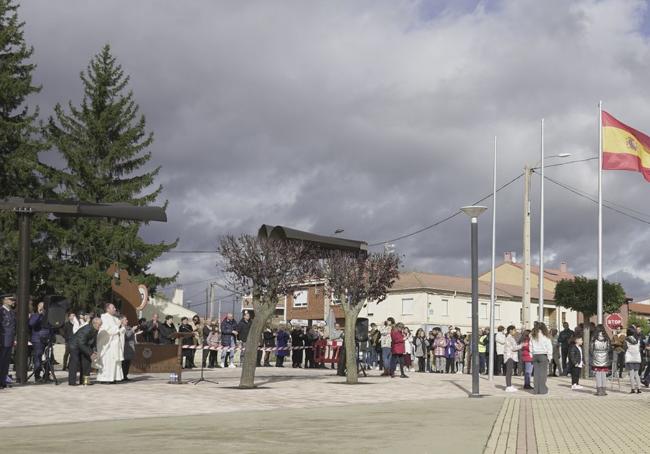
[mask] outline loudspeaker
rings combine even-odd
[[[57,329],[61,328],[64,324],[66,320],[66,315],[71,303],[64,296],[56,295],[47,295],[44,299],[45,313],[45,317],[48,323],[52,328]]]
[[[355,334],[355,340],[358,342],[367,342],[369,337],[368,338],[369,332],[369,323],[368,318],[362,318],[364,317],[356,319]]]

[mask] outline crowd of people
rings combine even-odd
[[[622,378],[624,369],[628,371],[631,393],[640,393],[641,386],[650,387],[650,336],[644,336],[640,327],[632,326],[626,330],[614,330],[611,340],[603,325],[589,324],[589,364],[584,363],[586,358],[583,342],[584,324],[580,324],[573,331],[565,321],[561,333],[556,329],[549,330],[544,323],[535,322],[532,330],[498,326],[494,337],[493,374],[505,376],[506,392],[517,392],[512,382],[513,375],[524,376],[523,388],[537,394],[548,394],[548,388],[546,384],[548,376],[571,376],[571,390],[583,390],[579,382],[583,367],[587,367],[591,376],[595,376],[598,397],[606,395],[607,379],[613,377]],[[389,317],[380,329],[374,322],[371,327],[364,357],[366,367],[384,371],[383,375],[394,377],[397,363],[400,367],[401,377],[406,378],[405,370],[423,373],[458,374],[471,373],[471,335],[462,333],[458,327],[448,326],[446,332],[436,327],[427,333],[420,327],[413,336],[409,328]],[[488,374],[489,364],[490,333],[488,328],[479,330],[478,342],[479,374]]]
[[[156,313],[148,320],[141,318],[132,327],[111,302],[105,305],[103,314],[81,312],[69,313],[60,333],[49,326],[42,302],[33,306],[29,319],[29,367],[36,382],[49,381],[56,361],[51,347],[55,334],[61,334],[65,340],[65,352],[62,359],[62,370],[68,370],[68,385],[88,384],[92,368],[97,371],[96,382],[110,384],[127,380],[137,343],[172,345],[179,341],[182,347],[181,367],[188,369],[197,368],[196,357],[200,358],[202,368],[234,368],[242,364],[246,354],[244,347],[250,333],[251,315],[245,310],[238,322],[230,312],[221,320],[181,317],[178,327],[170,314],[161,321]],[[548,394],[547,376],[571,376],[571,389],[581,391],[580,378],[584,367],[595,379],[598,396],[606,395],[607,381],[612,378],[622,378],[624,369],[629,373],[630,393],[640,393],[641,386],[650,386],[650,337],[646,338],[638,327],[614,331],[611,338],[603,326],[590,324],[589,345],[583,345],[584,324],[580,324],[572,331],[565,322],[562,330],[548,329],[545,324],[536,322],[532,330],[498,326],[494,335],[493,374],[505,377],[505,392],[517,392],[511,380],[514,375],[523,376],[523,388],[538,394]],[[413,334],[409,328],[390,317],[380,327],[373,323],[369,327],[367,338],[357,339],[360,367],[382,371],[382,376],[395,377],[398,365],[401,378],[408,378],[407,372],[446,374],[470,374],[472,366],[471,335],[457,327],[433,328],[428,333],[421,327]],[[335,369],[335,360],[327,361],[317,353],[325,341],[339,341],[329,348],[331,357],[340,356],[344,332],[337,322],[329,331],[322,325],[285,324],[267,327],[259,338],[256,354],[257,365],[261,367],[284,367],[284,360],[290,358],[292,368],[325,368],[328,361]],[[9,369],[15,338],[15,299],[13,295],[0,295],[0,390],[10,383]],[[482,328],[478,337],[479,374],[487,374],[489,367],[490,331]]]

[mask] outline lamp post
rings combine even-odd
[[[540,167],[541,176],[540,191],[540,234],[539,273],[538,279],[539,297],[538,302],[539,308],[538,318],[539,322],[544,322],[544,207],[545,209],[544,200],[544,171],[545,167],[544,144],[544,118],[541,121],[541,134]],[[561,153],[548,157],[551,158],[565,158],[572,155],[569,153]]]
[[[471,366],[472,370],[472,391],[470,397],[480,397],[479,390],[479,366],[478,343],[478,281],[478,218],[487,208],[483,206],[465,206],[460,209],[471,218],[471,280],[472,302],[472,335],[471,340],[472,362]]]

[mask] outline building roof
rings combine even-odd
[[[630,303],[628,306],[630,312],[634,312],[634,313],[646,315],[650,315],[650,304],[636,303]]]
[[[558,282],[564,279],[572,280],[576,277],[571,273],[562,271],[558,269],[554,269],[544,268],[544,276],[545,278],[554,282]],[[539,275],[539,266],[531,266],[531,274]],[[524,268],[523,264],[521,263],[503,262],[508,263],[518,268],[523,270]]]
[[[390,291],[392,292],[410,290],[435,290],[449,292],[456,292],[471,295],[471,278],[440,275],[431,273],[417,272],[402,272]],[[521,299],[523,296],[523,288],[519,286],[497,283],[495,283],[495,290],[497,298],[504,298]],[[479,281],[479,294],[485,296],[490,296],[491,292],[490,283],[483,281]],[[544,300],[554,301],[554,293],[545,289],[544,294]],[[537,292],[531,289],[531,298],[537,299]]]

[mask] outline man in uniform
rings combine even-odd
[[[0,302],[2,305],[0,308],[0,389],[7,388],[7,379],[16,330],[16,319],[14,311],[15,305],[15,296],[11,294],[0,295]]]

